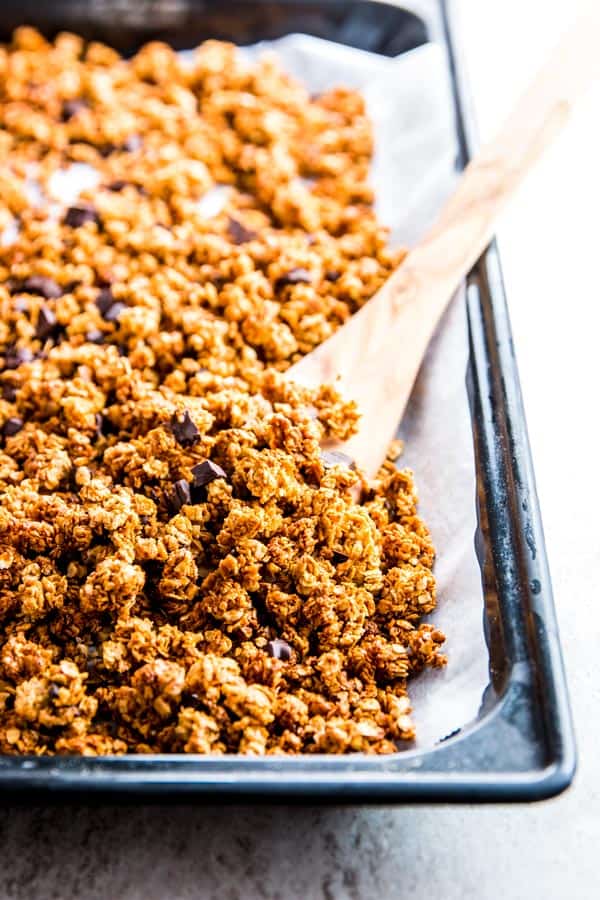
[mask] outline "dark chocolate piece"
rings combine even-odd
[[[331,282],[337,282],[341,276],[340,272],[336,270],[327,270],[325,273],[325,279]]]
[[[5,351],[5,356],[4,369],[16,369],[22,364],[30,362],[34,359],[34,356],[28,348],[18,348],[10,345]]]
[[[85,337],[86,341],[93,343],[99,344],[103,343],[104,337],[103,332],[98,329],[92,329],[85,333]]]
[[[42,341],[49,337],[56,329],[58,325],[57,318],[53,311],[46,307],[42,307],[39,312],[36,330],[36,337]]]
[[[257,237],[257,232],[247,228],[244,224],[233,218],[229,218],[227,229],[228,234],[234,244],[239,245],[251,241]]]
[[[266,646],[266,652],[272,657],[284,661],[288,661],[291,659],[292,649],[286,641],[282,639],[275,639],[268,642]]]
[[[170,506],[175,513],[178,513],[183,506],[191,503],[191,493],[189,483],[184,479],[180,479],[173,484],[173,489],[170,498]]]
[[[89,222],[94,222],[100,227],[101,220],[97,210],[93,206],[80,204],[81,205],[69,207],[63,220],[65,225],[75,228],[81,227]]]
[[[320,455],[324,468],[330,468],[337,465],[341,465],[353,469],[357,468],[353,459],[346,454],[340,451],[330,450],[323,450]]]
[[[61,120],[66,123],[79,112],[84,109],[89,108],[89,104],[82,98],[74,98],[63,101],[61,112]]]
[[[9,437],[14,435],[18,433],[22,428],[24,424],[23,420],[19,417],[9,417],[2,427],[2,433],[4,437]]]
[[[106,185],[107,189],[113,192],[119,192],[125,188],[129,183],[129,182],[122,180],[116,180]]]
[[[60,686],[55,683],[51,683],[48,690],[48,693],[51,699],[57,699],[60,694]]]
[[[99,429],[99,435],[105,436],[114,435],[118,435],[120,431],[120,425],[113,423],[108,414],[106,409],[101,413],[96,413],[96,424]],[[100,425],[100,419],[102,420]]]
[[[311,283],[312,279],[310,272],[307,269],[299,267],[290,270],[282,275],[276,280],[275,285],[276,291],[286,286],[302,283]]]
[[[219,466],[210,460],[206,460],[192,468],[193,479],[192,484],[195,489],[201,488],[218,478],[227,478],[226,472]]]
[[[334,550],[332,557],[332,563],[336,566],[348,560],[349,557],[345,554]]]
[[[12,385],[8,384],[2,384],[2,398],[8,402],[11,403],[15,402],[17,394],[16,388]]]
[[[221,290],[228,281],[226,277],[221,274],[217,273],[212,273],[207,279],[208,282],[213,284],[218,291]]]
[[[120,301],[116,300],[110,287],[104,287],[99,292],[95,301],[97,307],[100,313],[107,322],[116,322],[123,311],[127,308],[126,304]]]
[[[95,303],[101,315],[104,317],[110,308],[116,301],[116,299],[112,293],[110,287],[103,287],[96,296]]]
[[[98,648],[93,644],[88,644],[86,650],[87,658],[85,662],[85,666],[86,670],[89,674],[93,673],[100,662],[100,654]]]
[[[11,292],[15,293],[19,290],[26,293],[37,294],[42,296],[46,299],[57,299],[63,295],[63,288],[54,280],[46,276],[34,275],[26,279]]]
[[[127,306],[124,302],[117,301],[112,304],[108,309],[104,315],[105,321],[110,322],[116,322],[119,318],[123,311],[127,310]]]
[[[180,445],[186,447],[191,446],[197,442],[200,437],[200,433],[193,421],[189,413],[186,409],[181,420],[176,413],[171,418],[170,426],[173,434]]]

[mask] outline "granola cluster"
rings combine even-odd
[[[425,666],[443,665],[443,634],[420,620],[435,607],[432,543],[418,512],[411,473],[386,462],[375,481],[366,482],[344,455],[321,449],[324,439],[349,437],[359,413],[326,385],[312,393],[285,380],[283,371],[333,332],[377,290],[403,256],[386,248],[386,232],[376,222],[367,178],[373,138],[360,95],[342,88],[312,98],[268,57],[250,66],[232,45],[208,41],[186,62],[165,45],[150,43],[127,61],[105,46],[62,33],[50,44],[32,29],[22,28],[0,55],[0,752],[21,754],[393,752],[414,734],[406,683]],[[64,196],[79,177],[76,196]]]

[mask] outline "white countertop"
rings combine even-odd
[[[300,809],[136,809],[6,811],[1,818],[0,898],[156,900],[278,898],[282,900],[386,900],[396,898],[443,898],[447,900],[595,900],[600,894],[596,855],[600,846],[600,528],[600,489],[596,391],[600,386],[599,295],[600,229],[597,222],[600,205],[599,85],[581,104],[566,135],[553,148],[500,223],[499,237],[579,744],[580,766],[574,786],[561,798],[530,806],[463,807],[314,810]],[[482,135],[491,133],[577,5],[560,0],[457,0]]]

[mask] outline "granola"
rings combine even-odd
[[[412,473],[393,466],[402,447],[396,442],[375,481],[367,482],[343,455],[321,449],[326,438],[347,438],[356,427],[359,412],[327,386],[311,392],[285,381],[282,372],[326,338],[374,294],[405,254],[388,250],[386,231],[376,221],[368,179],[373,137],[360,94],[341,87],[312,98],[268,56],[250,66],[232,45],[209,40],[186,63],[166,45],[151,42],[127,61],[105,46],[62,33],[50,44],[33,29],[21,28],[0,52],[0,232],[0,752],[13,754],[226,753],[389,753],[414,737],[407,681],[426,666],[443,666],[442,633],[422,619],[435,607],[434,552],[427,528],[418,516]],[[56,189],[66,172],[79,172],[88,183],[64,206]]]

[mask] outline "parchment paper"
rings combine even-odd
[[[424,749],[476,718],[488,681],[488,654],[483,635],[483,588],[474,543],[476,528],[476,485],[472,433],[465,378],[468,358],[467,326],[464,294],[461,290],[444,317],[422,367],[399,433],[405,442],[405,452],[399,463],[415,470],[421,514],[431,530],[438,555],[435,570],[438,587],[438,609],[429,617],[447,636],[448,667],[444,670],[429,671],[413,680],[410,690],[417,730],[417,746]],[[371,175],[379,217],[392,229],[392,242],[412,246],[428,227],[457,178],[454,165],[457,152],[452,100],[442,48],[431,43],[393,60],[308,36],[293,35],[274,42],[266,42],[249,49],[250,56],[267,49],[276,51],[287,71],[301,79],[313,93],[341,83],[362,90],[375,130],[376,151]]]
[[[405,441],[405,453],[400,462],[414,469],[420,496],[420,512],[431,530],[438,555],[435,571],[438,584],[438,608],[430,619],[447,634],[448,668],[426,673],[413,680],[410,690],[417,729],[417,747],[426,748],[476,718],[488,680],[488,656],[483,634],[483,595],[480,570],[474,548],[476,484],[470,419],[465,380],[468,351],[464,295],[456,296],[432,343],[418,379],[399,434]],[[451,95],[442,48],[431,43],[393,60],[304,35],[292,35],[277,41],[261,43],[243,51],[250,59],[267,50],[277,52],[286,70],[303,81],[313,93],[341,83],[362,91],[375,129],[376,151],[371,175],[379,218],[391,228],[392,242],[412,245],[428,226],[455,181],[454,161],[457,152]],[[49,198],[42,198],[33,172],[31,182],[32,204],[49,203],[49,215],[58,215],[61,207],[74,201],[81,190],[94,186],[98,174],[86,164],[76,164],[54,177]],[[218,186],[199,201],[204,215],[214,215],[222,204],[224,188]],[[10,225],[0,236],[3,244],[16,239],[16,228]]]

